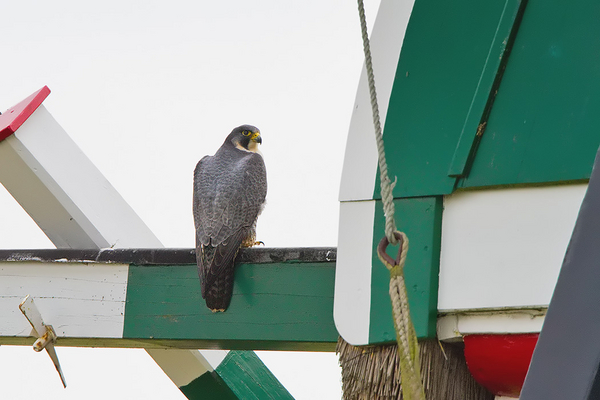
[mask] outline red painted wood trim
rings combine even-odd
[[[496,395],[519,397],[539,334],[533,332],[532,334],[492,335],[469,335],[464,337],[465,349],[464,353],[469,370],[476,381]]]
[[[0,142],[9,136],[16,132],[16,131],[33,113],[42,103],[50,93],[50,89],[46,86],[44,87],[14,106],[10,108],[5,112],[0,115]]]

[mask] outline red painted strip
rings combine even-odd
[[[33,113],[42,103],[50,93],[50,89],[46,86],[44,87],[27,98],[0,115],[0,142],[9,136],[16,132],[16,131]]]
[[[470,371],[475,380],[496,395],[519,397],[539,334],[531,334],[495,335],[469,335],[464,337],[465,349],[465,357]]]

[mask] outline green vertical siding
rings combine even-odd
[[[493,108],[470,174],[460,185],[466,187],[493,185],[524,184],[588,179],[600,141],[600,2],[595,0],[567,1],[531,1],[527,7]]]
[[[451,175],[461,174],[476,138],[478,127],[493,94],[492,90],[521,2],[514,0],[467,1],[416,0],[407,30],[397,70],[385,124],[384,137],[388,162],[390,166],[390,175],[399,177],[394,192],[394,197],[405,197],[446,194],[452,193],[457,179]],[[379,180],[373,197],[379,199]]]
[[[438,196],[395,200],[397,228],[405,232],[409,239],[409,249],[404,273],[408,292],[410,309],[417,336],[421,338],[432,338],[436,336],[438,285],[442,206],[442,198]],[[369,343],[377,343],[395,341],[396,337],[392,319],[392,313],[389,292],[389,272],[378,258],[376,248],[384,233],[385,222],[381,201],[377,201],[375,215],[372,268],[371,319],[369,335]],[[399,247],[389,245],[388,252],[395,259]]]

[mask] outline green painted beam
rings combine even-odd
[[[293,400],[292,396],[279,382],[275,377],[264,365],[260,359],[253,351],[231,351],[213,372],[206,373],[184,386],[179,388],[189,400]]]
[[[441,228],[443,201],[441,196],[394,200],[396,221],[398,229],[406,233],[409,239],[409,249],[404,271],[409,300],[411,316],[418,338],[436,338],[439,263],[441,244]],[[384,233],[385,220],[381,201],[377,201],[374,223],[371,311],[369,338],[369,343],[379,343],[395,341],[396,337],[392,317],[391,303],[389,293],[389,272],[378,258],[376,248]],[[398,248],[390,245],[387,253],[395,259]]]
[[[254,352],[246,351],[231,351],[215,371],[226,381],[228,386],[240,399],[257,400],[293,400],[293,398],[274,376],[264,365],[260,359]]]
[[[226,313],[212,313],[205,305],[201,297],[196,265],[130,265],[123,337],[134,341],[181,342],[207,348],[291,350],[333,351],[338,335],[333,322],[333,302],[335,262],[289,262],[277,263],[242,263],[236,268],[233,299]]]
[[[5,300],[0,306],[7,307],[0,333],[0,344],[31,344],[32,339],[19,333],[22,316],[12,311],[17,308],[19,299],[30,293],[52,293],[51,301],[65,305],[56,299],[74,298],[73,310],[60,311],[70,316],[63,325],[67,333],[59,338],[59,346],[166,348],[191,349],[218,348],[230,350],[275,350],[334,351],[338,336],[333,319],[334,280],[337,250],[333,248],[268,248],[260,247],[240,250],[237,260],[233,298],[230,308],[224,313],[212,313],[202,300],[194,249],[90,249],[0,250],[0,266],[27,268],[22,285],[15,281],[16,304]],[[64,275],[69,282],[88,277],[96,286],[86,291],[82,299],[72,293],[72,287],[62,285],[62,279],[39,288],[35,286],[39,280],[29,278],[38,276],[45,277],[50,266],[56,271],[65,268]],[[116,290],[115,298],[106,299],[106,312],[99,317],[87,310],[85,301],[92,301],[105,295],[95,290]],[[93,336],[97,331],[92,325],[102,323],[101,318],[108,318],[116,326],[102,337]],[[70,325],[74,315],[80,316],[75,331]],[[84,333],[83,337],[73,336],[74,332]],[[98,262],[97,268],[88,268]]]

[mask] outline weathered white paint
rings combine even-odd
[[[160,242],[135,213],[42,105],[31,115],[15,133],[0,143],[0,181],[35,221],[57,247],[86,248],[160,247]]]
[[[545,316],[545,310],[524,310],[507,310],[487,313],[461,314],[446,315],[439,318],[437,324],[437,334],[439,340],[462,340],[463,335],[474,334],[504,334],[527,333],[540,333]]]
[[[128,265],[119,264],[52,263],[24,262],[2,262],[0,266],[0,336],[30,336],[33,328],[19,310],[19,304],[28,294],[33,298],[46,324],[52,325],[58,337],[121,338],[123,333],[125,304],[128,273]]]
[[[559,186],[458,192],[446,197],[444,203],[438,308],[442,311],[462,309],[545,306],[549,303],[587,185],[577,184]]]
[[[348,135],[340,187],[340,201],[359,200],[370,200],[373,196],[377,166],[377,153],[366,69],[363,65]],[[370,39],[372,58],[382,130],[385,123],[390,98],[398,61],[407,25],[413,8],[414,0],[402,1],[382,0],[380,6]]]
[[[373,241],[373,225],[376,203],[373,199],[369,201],[349,202],[341,202],[340,209],[338,244],[338,250],[336,263],[334,309],[334,321],[339,334],[349,343],[355,345],[369,344],[370,307],[371,295],[372,245]]]

